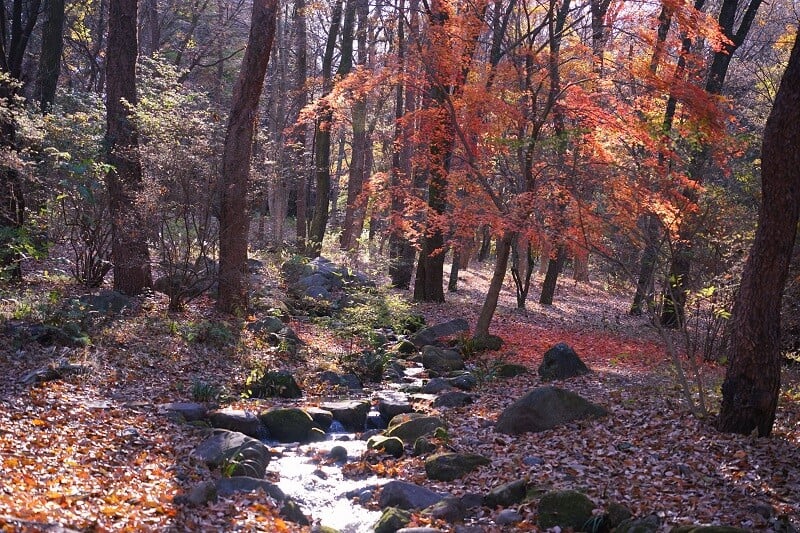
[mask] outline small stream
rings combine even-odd
[[[358,503],[358,499],[368,502],[375,487],[390,480],[376,476],[355,480],[346,478],[342,472],[342,462],[319,461],[320,457],[327,457],[332,447],[341,446],[347,450],[347,462],[359,460],[366,447],[366,441],[356,439],[353,434],[332,432],[330,440],[302,445],[277,445],[272,447],[282,452],[283,456],[270,462],[267,473],[276,472],[281,479],[276,483],[286,494],[291,496],[314,522],[334,528],[343,533],[360,533],[371,531],[382,513],[371,510]]]

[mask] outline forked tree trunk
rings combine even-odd
[[[106,175],[112,225],[112,254],[114,289],[124,294],[135,295],[152,285],[150,260],[146,231],[147,225],[143,220],[137,197],[143,190],[137,130],[131,120],[128,105],[137,105],[136,91],[137,31],[137,0],[111,0],[109,7],[109,21],[107,55],[107,129],[105,138],[108,164],[112,167]]]
[[[243,314],[248,308],[247,256],[249,225],[249,212],[247,202],[250,163],[258,106],[276,27],[277,0],[254,0],[249,37],[240,72],[234,88],[230,116],[228,122],[222,161],[222,174],[220,178],[220,191],[221,201],[219,223],[220,252],[218,309],[226,313]]]
[[[781,301],[794,245],[800,208],[800,32],[798,32],[789,62],[765,128],[762,149],[762,200],[755,239],[743,273],[741,286],[734,305],[730,344],[730,361],[722,388],[723,396],[718,428],[725,432],[748,434],[757,430],[759,436],[767,436],[772,432],[779,395],[781,367],[780,340],[780,319]]]

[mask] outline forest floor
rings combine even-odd
[[[485,380],[475,393],[475,404],[440,413],[448,422],[452,448],[490,456],[493,463],[445,486],[426,480],[422,459],[408,456],[386,465],[384,473],[454,493],[481,492],[526,475],[538,487],[580,489],[602,509],[613,501],[626,505],[636,516],[659,515],[666,530],[677,524],[721,524],[766,531],[778,519],[800,525],[800,370],[786,366],[775,430],[770,438],[718,434],[712,418],[699,419],[689,412],[662,340],[646,319],[627,316],[628,300],[599,281],[579,285],[566,278],[561,281],[552,307],[534,304],[537,294],[532,294],[527,312],[514,309],[513,286],[504,291],[492,329],[506,341],[501,350],[477,356],[469,362],[486,370],[495,359],[525,364],[533,373],[508,380]],[[133,311],[100,323],[92,333],[92,346],[76,348],[15,345],[7,334],[0,337],[0,521],[2,531],[41,531],[49,523],[83,531],[303,531],[299,526],[282,521],[266,499],[256,494],[227,497],[204,506],[190,507],[175,497],[215,475],[188,457],[202,437],[203,429],[174,421],[157,407],[164,402],[190,401],[194,383],[221,383],[235,399],[262,347],[238,324],[214,313],[211,300],[199,298],[181,312],[168,312],[166,299],[158,295],[139,299]],[[594,373],[558,384],[610,409],[610,417],[514,438],[493,432],[492,425],[503,408],[541,383],[535,372],[547,348],[560,341],[570,344]],[[24,285],[1,289],[0,318],[8,324],[17,318],[41,315],[81,289],[41,270],[31,275]],[[474,324],[490,275],[488,268],[463,272],[458,293],[449,293],[447,304],[419,306],[430,324],[461,316]],[[268,362],[296,369],[298,377],[332,363],[334,354],[351,349],[346,342],[306,320],[291,323],[307,346],[302,359]],[[34,385],[20,383],[22,377],[59,359],[88,365],[92,371]],[[724,367],[704,363],[699,369],[709,393],[709,412],[716,412]],[[236,334],[234,342],[220,344],[199,339],[198,331],[210,324],[224,324]],[[525,519],[513,531],[536,531],[536,505],[524,503],[517,508]],[[497,511],[483,508],[476,519],[479,524]],[[266,274],[267,283],[279,284],[275,269]],[[533,468],[522,461],[531,457],[539,458]]]

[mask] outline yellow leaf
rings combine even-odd
[[[33,419],[31,423],[35,426],[46,426],[47,424],[47,422],[41,419]]]

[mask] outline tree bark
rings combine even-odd
[[[37,73],[37,83],[40,109],[43,114],[48,113],[52,107],[55,97],[60,70],[63,47],[63,33],[65,14],[65,0],[47,0],[46,10],[47,17],[42,30],[42,46],[40,60]]]
[[[495,266],[489,288],[480,313],[474,334],[474,338],[479,339],[488,337],[489,333],[489,329],[497,304],[508,267],[508,261],[512,242],[515,236],[514,232],[506,231],[497,241],[497,253]]]
[[[648,214],[643,217],[644,233],[645,242],[640,263],[640,269],[635,293],[629,314],[633,316],[641,316],[646,306],[652,302],[654,290],[654,278],[658,255],[659,245],[659,235],[660,225],[657,215],[653,214]]]
[[[781,366],[780,341],[780,319],[781,301],[796,236],[800,202],[800,32],[798,32],[786,71],[781,81],[774,105],[766,124],[762,147],[762,197],[755,240],[744,269],[741,286],[733,310],[733,325],[731,329],[730,360],[722,390],[723,396],[718,428],[725,432],[748,434],[757,430],[759,436],[767,436],[772,432],[779,395]]]
[[[258,106],[276,27],[277,0],[254,0],[250,32],[240,72],[234,88],[230,116],[228,122],[222,160],[222,174],[220,178],[220,191],[221,201],[219,222],[220,250],[218,309],[224,312],[236,314],[244,313],[248,308],[247,257],[249,222],[249,213],[247,202],[250,163]]]
[[[146,231],[137,197],[143,190],[137,131],[130,117],[129,105],[133,106],[137,103],[135,70],[138,52],[137,39],[137,0],[112,0],[109,4],[109,25],[107,47],[107,80],[106,95],[107,116],[106,147],[107,161],[112,167],[106,175],[106,185],[108,189],[110,213],[112,221],[112,254],[114,289],[124,294],[135,295],[152,285],[150,259]]]
[[[559,245],[556,258],[549,260],[547,270],[543,284],[539,303],[543,305],[552,305],[557,284],[557,278],[561,271],[566,260],[567,250],[564,245]]]
[[[296,190],[296,223],[297,243],[301,249],[305,249],[307,233],[308,171],[306,161],[306,130],[304,126],[295,125],[287,140],[291,143],[290,152],[290,162],[295,173],[294,186]],[[294,89],[296,93],[296,102],[297,115],[306,105],[308,100],[307,81],[307,48],[305,0],[294,0],[294,13],[295,49],[296,55]]]

